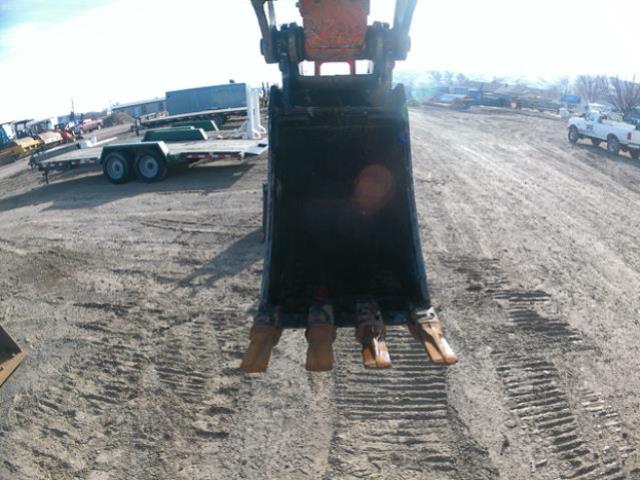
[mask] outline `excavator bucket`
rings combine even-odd
[[[356,303],[371,299],[378,302],[386,323],[403,323],[413,305],[428,305],[428,296],[417,224],[412,176],[408,120],[403,89],[399,87],[390,94],[387,103],[379,107],[357,107],[347,110],[329,108],[310,114],[304,109],[285,109],[280,102],[279,90],[274,89],[271,98],[271,150],[267,208],[267,252],[262,297],[268,304],[279,308],[280,322],[286,327],[306,327],[308,313],[319,290],[333,303],[334,321],[338,326],[356,325]]]
[[[406,324],[434,363],[449,364],[457,360],[442,335],[441,325],[431,308],[420,241],[413,185],[408,112],[403,85],[392,86],[392,72],[395,60],[405,59],[409,44],[408,31],[416,0],[397,0],[393,30],[383,23],[368,24],[369,0],[298,1],[305,26],[289,25],[276,29],[272,1],[252,0],[263,36],[261,49],[268,63],[279,63],[283,78],[282,87],[272,87],[269,99],[269,159],[268,180],[264,189],[265,255],[260,306],[251,334],[251,343],[240,367],[247,372],[265,372],[272,351],[283,328],[304,328],[309,345],[306,366],[309,371],[325,371],[334,367],[333,343],[338,327],[352,327],[362,350],[362,361],[366,368],[389,368],[393,361],[384,337],[387,325]],[[349,75],[322,75],[324,63],[347,63]],[[314,61],[315,75],[302,74],[301,60]],[[357,73],[356,60],[371,60],[367,73]],[[263,7],[266,2],[269,7],[268,19]]]
[[[0,325],[0,385],[1,387],[4,383],[24,359],[26,355],[4,329]]]

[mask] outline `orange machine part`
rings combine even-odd
[[[370,10],[370,0],[299,0],[299,8],[303,19],[306,60],[316,61],[316,74],[319,74],[320,64],[328,62],[346,62],[350,64],[353,75],[355,60],[365,58],[365,42],[367,27],[367,20]]]

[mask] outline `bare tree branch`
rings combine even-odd
[[[581,75],[576,78],[574,86],[577,94],[584,98],[587,102],[592,103],[607,97],[609,89],[608,80],[605,76],[597,76]]]
[[[640,84],[635,82],[635,76],[631,81],[621,80],[618,76],[609,78],[609,83],[611,87],[607,99],[618,109],[622,112],[625,113],[640,105]]]

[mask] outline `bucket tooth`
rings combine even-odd
[[[307,327],[305,335],[308,342],[308,346],[306,362],[306,369],[310,371],[328,371],[332,369],[334,363],[333,342],[335,341],[337,328],[334,324],[333,306],[329,303],[318,303],[310,307],[308,317]]]
[[[388,349],[388,348],[384,339],[372,339],[367,345],[363,345],[362,350],[362,357],[363,365],[367,368],[388,368],[392,366]]]
[[[255,322],[250,331],[250,343],[241,362],[240,369],[246,373],[261,373],[267,370],[272,350],[279,340],[283,329],[278,323],[277,318],[273,318],[267,313],[261,310],[256,317]]]
[[[442,325],[433,307],[426,310],[414,312],[414,317],[412,321],[408,323],[409,329],[413,335],[423,346],[427,355],[434,364],[444,364],[449,365],[457,362],[458,358],[442,334]]]
[[[247,373],[261,373],[267,370],[271,354],[273,348],[278,342],[282,332],[282,328],[274,325],[255,325],[251,328],[250,335],[250,344],[245,353],[239,369]]]
[[[362,357],[364,368],[387,368],[391,367],[391,362],[388,348],[384,339],[385,332],[385,328],[379,307],[376,302],[357,303],[357,316],[356,337],[362,346]]]

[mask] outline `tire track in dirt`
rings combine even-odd
[[[356,342],[344,335],[337,340],[336,403],[338,419],[329,458],[329,469],[324,478],[419,478],[446,479],[469,478],[494,478],[497,473],[490,463],[487,452],[471,438],[448,403],[446,367],[432,365],[421,346],[403,329],[396,327],[388,329],[387,339],[393,362],[392,369],[383,371],[367,370],[360,365],[360,353]]]
[[[607,480],[621,480],[633,477],[632,466],[625,470],[624,461],[635,451],[615,409],[597,395],[583,388],[576,389],[565,381],[563,371],[570,365],[556,364],[553,353],[597,354],[596,346],[586,343],[580,333],[563,320],[545,317],[536,310],[551,302],[552,297],[542,290],[524,290],[511,287],[507,278],[502,272],[496,259],[477,259],[464,256],[459,258],[442,260],[444,264],[466,277],[469,285],[468,291],[475,295],[487,296],[502,305],[510,323],[494,326],[491,333],[492,357],[496,371],[503,385],[507,405],[522,423],[523,427],[534,440],[534,456],[531,460],[531,472],[542,472],[548,467],[557,469],[562,479]]]
[[[569,400],[569,396],[562,386],[559,372],[553,364],[540,356],[515,354],[511,352],[498,350],[493,352],[498,372],[510,401],[512,410],[542,442],[538,446],[539,457],[534,459],[534,468],[541,468],[548,464],[550,456],[554,456],[561,466],[561,478],[576,478],[593,480],[600,479],[620,480],[628,478],[622,470],[622,464],[611,448],[597,455],[590,443],[590,439],[582,432]]]
[[[79,325],[85,336],[84,349],[89,355],[79,355],[65,368],[55,385],[50,385],[33,398],[15,405],[16,421],[11,428],[24,433],[9,448],[4,468],[22,478],[79,478],[89,473],[137,478],[193,478],[180,472],[182,467],[211,463],[204,453],[220,446],[231,429],[242,378],[236,368],[242,323],[236,322],[229,311],[211,311],[181,318],[174,312],[159,313],[159,309],[143,310],[131,303],[116,304],[97,303],[78,304],[79,308],[101,312],[100,318]],[[12,432],[1,432],[0,437],[9,443]],[[167,326],[161,328],[149,321],[152,316]],[[225,331],[222,341],[215,337],[218,329]]]
[[[186,403],[198,403],[202,401],[207,389],[206,385],[210,383],[213,376],[211,367],[215,355],[208,345],[214,335],[207,318],[202,315],[188,323],[184,329],[170,328],[160,353],[154,360],[154,367],[158,375],[160,382]]]
[[[114,424],[115,418],[126,409],[129,401],[141,395],[141,376],[146,359],[141,353],[130,348],[124,343],[109,319],[101,319],[84,326],[92,334],[82,345],[91,353],[84,357],[76,355],[57,379],[56,384],[50,385],[26,403],[18,403],[15,408],[19,428],[28,432],[28,441],[20,441],[11,461],[16,463],[15,470],[23,473],[34,472],[34,478],[63,478],[80,476],[101,449],[107,447],[111,435],[116,433],[110,427]],[[30,452],[26,455],[19,452]]]

